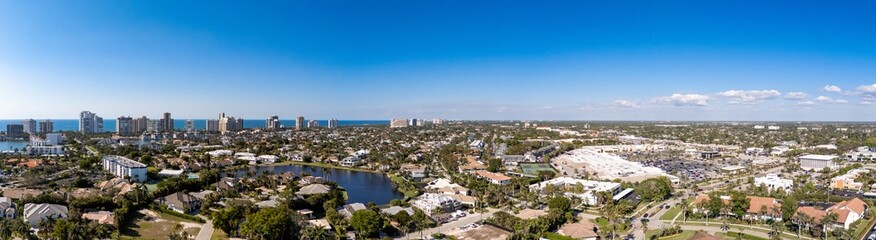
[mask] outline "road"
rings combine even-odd
[[[491,217],[494,213],[500,211],[497,209],[488,208],[486,213],[480,214],[481,213],[469,214],[466,216],[455,221],[450,222],[439,226],[435,228],[426,229],[422,231],[422,235],[424,239],[430,236],[434,233],[446,233],[459,228],[473,223],[478,222],[482,219],[486,220]],[[419,232],[414,232],[407,235],[395,239],[420,239],[421,233]]]
[[[214,231],[214,228],[211,220],[207,220],[205,224],[203,224],[199,233],[195,239],[198,240],[210,240],[212,235]]]

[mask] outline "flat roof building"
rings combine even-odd
[[[147,166],[139,162],[129,159],[125,157],[113,155],[108,155],[103,157],[103,164],[104,170],[109,172],[118,177],[127,178],[131,181],[141,182],[145,182],[147,179],[146,171],[147,173]]]
[[[800,156],[799,159],[801,166],[802,170],[819,170],[823,169],[827,167],[833,169],[839,168],[838,166],[833,160],[838,157],[834,155],[821,155],[811,154],[809,155]]]

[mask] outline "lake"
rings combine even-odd
[[[314,176],[319,176],[331,181],[335,182],[346,189],[348,194],[348,203],[354,203],[358,202],[365,203],[373,202],[379,205],[387,204],[393,199],[404,199],[404,194],[396,190],[391,180],[385,175],[377,173],[353,171],[342,169],[328,168],[327,170],[330,174],[327,176],[323,176],[322,167],[316,167],[301,165],[282,165],[278,166],[253,166],[249,169],[255,169],[260,173],[266,171],[276,174],[288,172],[292,172],[299,176],[303,173],[307,173]],[[236,176],[241,177],[245,177],[246,169],[236,171]]]

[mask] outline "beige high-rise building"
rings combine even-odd
[[[281,125],[280,122],[279,117],[275,115],[276,116],[272,116],[266,119],[266,129],[271,130],[279,130]]]
[[[121,116],[117,118],[116,129],[116,131],[119,136],[129,136],[133,135],[134,131],[133,129],[134,119],[129,116]]]
[[[297,117],[296,118],[296,130],[301,130],[305,128],[305,118],[303,116],[299,116]]]
[[[239,131],[243,129],[243,120],[242,118],[238,118],[230,117],[226,116],[225,113],[221,113],[218,120],[219,122],[218,124],[219,132],[223,133],[223,134],[230,131]]]

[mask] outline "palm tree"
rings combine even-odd
[[[329,234],[328,233],[324,228],[316,226],[309,226],[305,228],[304,228],[302,232],[301,233],[301,239],[306,240],[329,240],[330,238]]]

